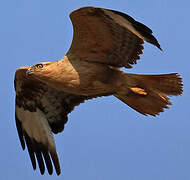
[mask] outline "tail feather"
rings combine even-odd
[[[137,75],[136,77],[136,81],[138,82],[142,85],[144,85],[144,88],[151,88],[166,94],[167,95],[178,95],[182,94],[182,80],[180,76],[176,73],[172,73],[170,74],[151,75]]]
[[[151,75],[125,74],[125,78],[123,84],[120,91],[119,91],[115,94],[114,95],[122,101],[137,111],[145,115],[149,114],[150,115],[154,116],[159,114],[159,113],[164,111],[164,108],[168,108],[169,107],[167,106],[172,104],[167,96],[173,95],[178,96],[176,95],[181,95],[183,91],[182,88],[182,80],[178,74],[174,73],[173,74]]]

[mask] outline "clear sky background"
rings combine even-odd
[[[128,179],[131,180],[171,180],[190,179],[190,121],[189,117],[190,109],[190,95],[189,71],[190,61],[189,57],[190,49],[190,39],[189,35],[190,31],[189,14],[190,0],[175,1],[171,0],[161,0],[157,1],[149,0],[111,0],[107,1],[57,0],[34,0],[30,1],[24,0],[7,0],[0,2],[0,82],[0,118],[1,122],[0,129],[0,179],[4,180],[21,179],[33,180],[50,179],[58,179],[73,180],[77,179],[104,180]],[[179,97],[172,97],[173,106],[157,117],[144,116],[136,112],[123,103],[113,97],[108,97],[91,100],[77,107],[69,116],[69,120],[63,133],[55,136],[56,143],[62,169],[62,174],[58,177],[57,175],[49,176],[47,173],[43,176],[40,175],[39,170],[33,171],[27,151],[23,152],[17,135],[14,117],[15,94],[13,85],[14,75],[16,68],[26,65],[32,65],[41,61],[52,61],[57,60],[64,56],[70,46],[72,39],[72,26],[69,18],[69,14],[73,9],[89,5],[115,9],[124,12],[150,27],[162,46],[163,52],[149,44],[145,44],[145,49],[140,61],[128,72],[141,73],[164,73],[177,72],[182,76],[184,84],[184,94]]]

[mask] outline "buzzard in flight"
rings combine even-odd
[[[142,53],[144,40],[161,49],[160,45],[156,39],[152,34],[152,30],[128,15],[117,11],[94,7],[83,7],[72,12],[70,15],[74,30],[73,40],[70,48],[66,55],[60,60],[52,62],[45,62],[30,66],[21,67],[15,72],[16,106],[15,111],[16,123],[19,137],[23,150],[27,147],[34,171],[36,167],[37,162],[42,175],[47,167],[49,174],[53,174],[53,165],[58,175],[61,173],[60,166],[53,135],[62,131],[68,119],[67,115],[78,105],[86,100],[97,97],[113,95],[135,110],[142,114],[156,116],[171,104],[168,97],[170,95],[176,96],[182,94],[182,81],[180,77],[177,73],[168,74],[152,75],[129,74],[120,70],[121,67],[130,68],[136,63]]]

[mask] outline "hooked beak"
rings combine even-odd
[[[30,68],[28,68],[27,72],[26,70],[26,75],[29,76],[33,73],[33,70]]]

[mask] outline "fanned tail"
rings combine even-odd
[[[168,96],[176,96],[181,95],[183,91],[182,88],[182,80],[180,76],[176,73],[171,73],[173,74],[150,75],[127,74],[124,74],[124,78],[121,80],[123,81],[121,89],[115,94],[114,95],[126,104],[128,105],[140,113],[146,115],[148,114],[154,116],[159,114],[159,113],[164,111],[164,108],[168,108],[168,104],[169,105],[173,104],[170,101]]]

